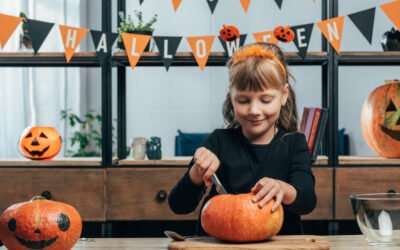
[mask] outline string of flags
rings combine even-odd
[[[268,42],[276,44],[280,42],[293,42],[298,50],[298,54],[304,59],[307,55],[309,43],[315,24],[326,39],[332,46],[338,54],[340,53],[341,43],[343,35],[343,28],[347,19],[344,15],[333,18],[319,21],[315,23],[310,23],[291,26],[279,26],[278,29],[256,32],[252,34],[256,42]],[[127,33],[122,33],[121,36],[131,68],[134,69],[148,44],[152,38],[158,48],[160,59],[168,70],[175,56],[183,37],[181,36],[155,36]],[[225,52],[225,57],[230,57],[239,48],[245,44],[248,34],[242,34],[235,30],[234,26],[224,25],[220,32],[219,36],[212,35],[198,36],[189,36],[185,37],[192,51],[192,53],[201,70],[205,69],[210,53],[217,36]],[[59,30],[64,48],[65,58],[68,63],[72,59],[77,48],[84,37],[90,32],[93,41],[96,54],[100,62],[111,54],[112,47],[118,37],[118,33],[104,33],[100,31],[85,28],[62,25],[58,25]],[[376,8],[375,7],[347,15],[347,16],[357,28],[365,39],[371,44],[373,33]],[[37,53],[51,30],[56,24],[26,18],[25,22],[27,31],[32,39],[32,47],[35,54]],[[0,14],[0,47],[3,48],[18,26],[24,20],[20,17]],[[389,19],[397,30],[400,30],[400,0],[390,2],[378,6]],[[228,27],[234,31],[235,35],[232,40],[231,33],[220,33]],[[177,8],[181,1],[175,0]],[[286,29],[291,39],[287,39]]]

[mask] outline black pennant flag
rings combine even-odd
[[[144,0],[139,0],[140,6],[142,4]]]
[[[372,43],[373,30],[375,15],[375,11],[376,7],[369,9],[354,13],[349,15],[349,17],[355,25],[363,35],[368,41],[371,45]]]
[[[223,40],[219,35],[219,39],[224,49],[226,58],[227,57],[231,57],[235,51],[244,45],[247,35],[248,34],[241,34],[239,38],[235,40],[231,41],[227,41]]]
[[[106,56],[110,54],[111,54],[112,48],[113,45],[119,34],[115,33],[104,33],[100,31],[95,30],[91,30],[91,35],[93,40],[94,46],[98,59],[102,60]]]
[[[275,0],[276,4],[278,5],[279,9],[281,9],[283,1],[284,0]]]
[[[300,57],[305,58],[307,54],[308,49],[310,40],[312,34],[314,23],[309,23],[311,24],[307,24],[295,26],[291,26],[291,28],[295,33],[295,38],[293,42],[294,42],[298,50],[298,53]]]
[[[50,31],[54,25],[54,23],[39,21],[31,19],[27,19],[26,26],[27,24],[27,29],[32,41],[32,47],[34,51],[35,55],[38,52],[44,41],[50,32]]]
[[[155,35],[154,40],[159,51],[161,58],[162,61],[168,72],[169,68],[173,61],[173,59],[176,53],[180,43],[182,39],[182,37],[178,36],[156,36]]]
[[[211,13],[214,13],[214,11],[216,7],[217,3],[218,5],[218,0],[207,0],[207,2],[211,11]]]

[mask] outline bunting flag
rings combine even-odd
[[[44,41],[50,32],[52,28],[54,25],[54,23],[39,21],[31,19],[27,19],[26,22],[27,29],[29,34],[32,41],[32,47],[34,51],[35,55],[38,52]]]
[[[345,20],[344,16],[341,16],[337,17],[317,22],[317,26],[318,26],[321,32],[328,41],[338,54],[340,53],[341,44],[343,33],[344,22]]]
[[[295,26],[290,27],[295,33],[295,37],[294,41],[293,41],[296,46],[298,50],[298,53],[300,57],[305,58],[307,54],[308,49],[314,25],[314,23],[311,23],[307,24]]]
[[[278,5],[279,9],[281,9],[283,1],[284,0],[275,0],[276,4]]]
[[[201,70],[204,70],[207,63],[212,46],[215,39],[215,36],[194,36],[190,37],[187,37],[187,40],[191,48],[196,61],[198,64]]]
[[[219,36],[219,39],[224,49],[226,58],[227,57],[231,57],[237,49],[238,49],[244,45],[247,35],[248,34],[241,34],[239,38],[233,41],[226,41]]]
[[[174,11],[178,11],[177,10],[179,7],[182,1],[183,0],[172,0],[172,4],[173,4]]]
[[[69,63],[81,41],[86,35],[89,30],[85,28],[72,27],[63,25],[59,25],[59,27],[64,47],[66,60]]]
[[[95,30],[91,30],[90,32],[93,40],[95,51],[97,56],[100,61],[103,61],[106,56],[111,54],[112,48],[113,45],[119,34],[115,33],[104,33],[100,31]]]
[[[214,13],[217,3],[218,5],[218,0],[207,0],[207,2],[212,14]]]
[[[369,9],[355,13],[349,15],[350,20],[351,20],[370,44],[372,44],[373,28],[374,27],[375,13],[376,7]]]
[[[279,41],[276,38],[273,33],[273,31],[266,31],[262,32],[257,32],[253,33],[254,38],[256,42],[265,42],[274,44],[278,44]]]
[[[400,30],[400,1],[394,1],[396,2],[391,2],[380,6],[382,10],[385,14],[391,21],[393,23],[397,30]]]
[[[11,36],[14,32],[18,25],[21,23],[22,19],[22,18],[14,16],[4,15],[6,14],[0,14],[0,47],[3,48],[5,48],[4,47]]]
[[[242,7],[246,13],[247,13],[250,3],[251,0],[240,0]]]
[[[168,71],[171,64],[181,41],[182,37],[178,36],[154,36],[154,40],[158,49],[160,53],[161,59],[167,71]]]
[[[139,3],[141,6],[144,0],[139,0]]]
[[[129,62],[132,69],[134,69],[136,66],[142,54],[145,49],[151,38],[151,36],[131,33],[122,33],[121,35],[122,39],[128,59]]]

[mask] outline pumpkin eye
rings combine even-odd
[[[393,102],[394,101],[390,101],[390,103],[386,110],[386,112],[390,112],[397,111],[396,107]]]
[[[49,138],[42,132],[40,135],[41,138],[47,138],[45,139]]]
[[[16,228],[16,221],[13,217],[8,223],[8,227],[10,231],[15,232]]]
[[[28,138],[32,137],[32,132],[28,132],[30,133],[24,137],[26,138]]]
[[[68,216],[62,213],[58,216],[58,217],[57,221],[59,229],[64,232],[68,230],[70,226],[70,221]]]

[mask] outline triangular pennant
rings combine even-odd
[[[27,19],[26,22],[27,30],[30,37],[32,41],[32,47],[34,51],[35,55],[38,52],[44,41],[50,32],[50,31],[54,25],[54,23],[39,21],[31,19]]]
[[[172,4],[173,4],[174,11],[178,11],[177,10],[179,7],[182,1],[183,0],[172,0]]]
[[[398,31],[399,29],[400,31],[400,14],[399,16],[400,10],[400,1],[394,1],[396,2],[392,2],[384,4],[380,6],[383,11],[386,15],[392,22]]]
[[[144,0],[139,0],[140,5],[142,5],[142,4]]]
[[[207,2],[211,11],[211,13],[214,13],[217,3],[218,5],[218,0],[207,0]]]
[[[298,53],[300,57],[305,58],[307,54],[308,48],[314,25],[314,23],[309,23],[311,24],[307,24],[295,26],[291,26],[291,28],[295,33],[295,38],[293,42],[294,42],[298,50]]]
[[[63,44],[65,49],[65,53],[66,61],[69,62],[73,56],[77,47],[78,47],[81,41],[85,36],[89,30],[85,28],[73,27],[63,25],[59,25],[60,32],[62,37]]]
[[[131,67],[133,70],[136,66],[141,56],[141,55],[145,49],[151,38],[151,36],[131,33],[122,33],[121,36],[124,44],[125,50]]]
[[[160,53],[161,59],[167,71],[168,71],[171,64],[181,41],[182,37],[178,36],[156,36],[155,35],[154,40]]]
[[[14,32],[15,30],[22,20],[22,18],[14,16],[4,15],[5,14],[0,14],[0,47],[3,48],[5,48],[4,47],[11,36]]]
[[[193,36],[191,37],[187,37],[187,40],[192,50],[192,52],[201,70],[204,70],[205,66],[206,66],[211,49],[213,43],[215,38],[215,36]]]
[[[241,34],[240,37],[233,41],[227,41],[223,40],[219,35],[219,39],[224,49],[226,58],[227,57],[231,57],[235,51],[244,45],[247,35],[248,34]]]
[[[247,13],[250,3],[251,0],[240,0],[242,6],[245,12]]]
[[[112,48],[113,45],[119,34],[115,33],[104,33],[100,31],[95,30],[91,30],[90,32],[92,37],[95,50],[98,59],[103,60],[106,56],[111,54]]]
[[[344,16],[341,16],[337,17],[317,22],[317,24],[321,32],[335,50],[338,54],[340,53],[341,43],[343,35],[343,31],[344,23],[345,19]]]
[[[276,4],[278,5],[279,9],[281,9],[283,1],[284,0],[275,0]]]
[[[369,9],[365,10],[355,13],[348,15],[351,20],[363,35],[371,45],[372,44],[373,28],[374,26],[375,14],[376,7]]]
[[[265,42],[273,44],[278,44],[279,41],[276,38],[273,33],[273,31],[266,31],[262,32],[257,32],[253,33],[254,38],[256,42]]]

